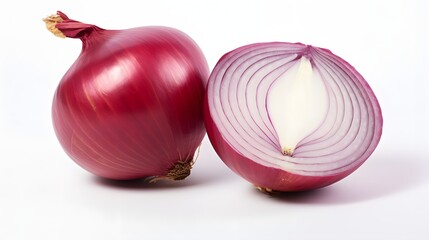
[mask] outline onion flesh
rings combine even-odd
[[[205,122],[209,138],[220,158],[234,171],[261,189],[284,191],[296,191],[314,189],[329,185],[345,177],[362,165],[375,149],[381,137],[383,120],[380,107],[374,94],[366,81],[351,65],[328,50],[299,43],[272,42],[247,45],[234,50],[224,55],[216,65],[209,79],[207,87],[205,106]]]

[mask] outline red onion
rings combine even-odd
[[[254,44],[241,47],[226,54],[221,58],[213,70],[208,82],[205,103],[205,123],[209,138],[217,153],[227,166],[263,191],[294,191],[309,190],[324,187],[342,179],[362,165],[375,149],[381,137],[383,120],[381,110],[375,95],[366,81],[353,67],[344,60],[325,49],[299,43],[272,42]]]
[[[63,77],[55,93],[52,109],[53,123],[56,135],[65,151],[76,163],[93,174],[106,178],[122,180],[151,177],[158,179],[182,179],[189,175],[195,153],[205,134],[203,118],[203,102],[206,82],[209,74],[208,66],[202,52],[193,40],[181,31],[166,27],[142,27],[123,30],[106,30],[91,24],[82,23],[68,18],[65,14],[59,12],[45,19],[49,30],[59,37],[80,38],[83,44],[82,50],[78,58]]]

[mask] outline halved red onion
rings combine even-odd
[[[381,137],[383,120],[381,110],[375,95],[366,81],[349,63],[325,49],[299,43],[272,42],[247,45],[234,50],[224,55],[216,65],[209,79],[205,104],[205,123],[209,138],[220,158],[235,172],[264,191],[297,191],[314,189],[329,185],[345,177],[362,165],[375,149]]]

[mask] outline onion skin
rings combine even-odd
[[[202,52],[193,40],[181,31],[166,27],[142,27],[123,30],[105,30],[94,25],[81,23],[70,19],[59,11],[60,20],[53,24],[65,37],[80,38],[83,44],[82,51],[78,58],[63,77],[55,93],[52,108],[52,114],[54,129],[60,143],[67,154],[79,165],[88,171],[98,176],[110,179],[123,180],[152,177],[156,179],[166,179],[180,180],[189,175],[195,153],[205,135],[203,119],[203,102],[205,87],[209,72],[207,63]]]
[[[243,46],[229,52],[222,56],[211,73],[207,87],[204,106],[204,119],[208,137],[220,159],[234,172],[248,181],[264,192],[283,192],[306,191],[321,188],[337,182],[351,174],[362,165],[375,149],[379,142],[382,134],[383,119],[380,106],[371,88],[361,75],[347,62],[334,54],[329,50],[299,43],[292,43],[273,42],[269,43],[259,43]],[[352,85],[358,89],[363,97],[366,105],[364,105],[372,110],[364,110],[361,114],[370,118],[368,125],[372,124],[373,128],[368,130],[369,137],[368,147],[356,162],[352,162],[349,167],[325,174],[313,175],[311,173],[301,174],[279,167],[274,163],[270,166],[259,163],[254,158],[241,153],[239,149],[230,142],[241,142],[232,136],[241,134],[240,129],[247,129],[244,125],[249,123],[241,122],[240,128],[235,128],[232,122],[228,118],[238,118],[230,114],[244,114],[240,112],[234,112],[234,107],[222,105],[231,103],[227,100],[218,102],[224,92],[229,91],[228,87],[238,85],[237,81],[244,81],[240,86],[249,85],[248,81],[242,80],[245,62],[248,53],[248,59],[252,59],[256,54],[263,55],[260,59],[267,59],[270,55],[263,51],[264,47],[271,49],[273,56],[279,56],[288,51],[298,56],[294,60],[304,56],[308,57],[313,64],[325,61],[339,66],[343,69],[346,76],[354,79]],[[249,60],[249,66],[265,66],[263,61],[259,62]],[[226,96],[232,96],[235,102],[243,96],[228,92]],[[223,130],[226,125],[221,121],[227,121],[233,127]],[[225,132],[234,132],[236,135],[225,136]],[[350,149],[360,147],[353,143]],[[233,75],[236,71],[239,79],[235,79]],[[217,110],[214,105],[210,105],[210,101],[217,104]],[[284,159],[293,158],[293,156],[283,156]],[[246,130],[247,134],[251,135],[251,130]],[[253,70],[246,75],[252,76]],[[249,108],[245,105],[242,109]],[[228,141],[228,137],[234,140]],[[282,158],[279,150],[278,155]],[[222,112],[222,116],[217,112]],[[264,151],[258,149],[254,151]],[[252,108],[249,112],[256,109]],[[220,85],[225,81],[224,85]]]

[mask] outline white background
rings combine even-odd
[[[170,0],[144,1],[93,1],[85,0],[63,1],[24,1],[16,0],[1,4],[0,10],[0,239],[275,239],[429,239],[428,219],[429,213],[429,73],[429,7],[427,0],[293,1],[220,1],[178,1]],[[379,99],[384,115],[384,132],[380,145],[368,161],[352,175],[338,183],[320,190],[306,193],[290,194],[275,198],[259,193],[248,183],[230,171],[216,155],[208,141],[204,141],[200,156],[191,176],[183,182],[153,186],[138,182],[120,183],[101,180],[84,171],[65,155],[57,141],[52,129],[50,114],[51,100],[57,84],[80,52],[81,42],[76,39],[57,39],[45,29],[41,19],[60,9],[74,19],[112,29],[118,29],[149,25],[165,25],[178,28],[190,35],[202,48],[212,69],[221,55],[241,45],[264,41],[301,42],[327,48],[348,61],[367,79]]]

